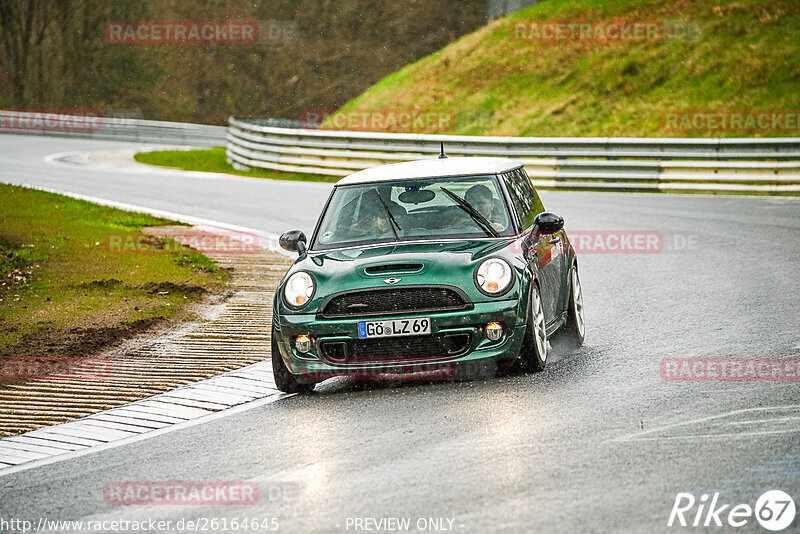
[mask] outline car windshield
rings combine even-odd
[[[436,240],[454,238],[478,238],[506,236],[512,232],[510,220],[499,184],[495,176],[431,178],[336,187],[327,209],[322,218],[312,249],[317,250],[401,241]]]

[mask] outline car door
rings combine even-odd
[[[533,221],[538,214],[544,211],[544,207],[534,190],[524,170],[520,169],[503,174],[503,180],[518,218],[519,225],[527,235],[526,239],[525,256],[533,269],[538,275],[546,324],[552,323],[561,313],[563,259],[563,231],[552,234],[540,234],[533,232]]]
[[[531,237],[534,241],[532,249],[536,255],[536,260],[544,293],[543,298],[545,309],[546,322],[548,325],[560,316],[563,307],[562,302],[563,282],[562,277],[564,260],[562,231],[551,234],[536,234]]]

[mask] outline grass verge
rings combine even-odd
[[[224,173],[249,177],[282,180],[325,182],[333,183],[338,181],[341,177],[311,174],[291,173],[261,169],[253,169],[249,171],[238,171],[228,164],[224,146],[210,149],[177,151],[163,151],[143,152],[135,154],[135,160],[141,163],[190,171],[196,171]]]
[[[142,227],[177,223],[150,216],[105,207],[55,194],[0,184],[0,356],[89,355],[115,342],[167,320],[184,318],[190,303],[197,302],[204,294],[221,292],[228,277],[227,271],[219,269],[213,261],[192,249],[171,245],[159,250],[154,247],[148,254],[115,252],[108,245],[110,236],[142,236]]]

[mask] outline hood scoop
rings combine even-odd
[[[364,273],[373,276],[381,276],[391,274],[415,274],[420,272],[424,269],[424,265],[421,263],[395,263],[393,264],[377,265],[369,266],[364,268]]]

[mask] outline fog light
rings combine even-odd
[[[304,354],[309,352],[311,348],[311,338],[306,335],[301,335],[296,338],[295,344],[296,348],[299,352]]]
[[[502,336],[503,332],[502,326],[496,322],[491,323],[487,324],[485,332],[486,332],[486,337],[490,340],[495,341],[499,340]]]

